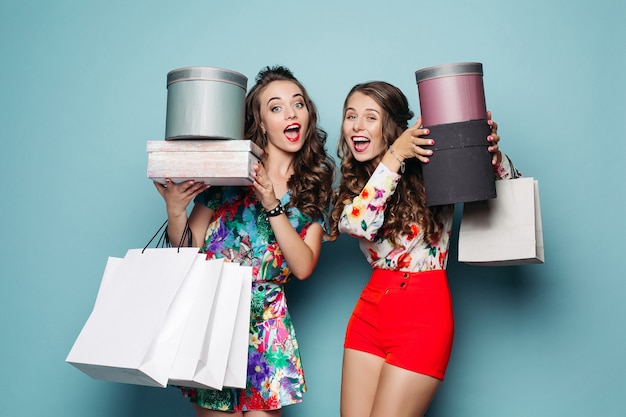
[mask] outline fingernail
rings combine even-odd
[[[492,142],[493,141],[493,137],[492,136],[488,136],[487,140],[488,138],[488,141]]]
[[[434,145],[434,140],[430,140],[429,144],[432,145]]]
[[[429,161],[428,157],[427,159],[426,157],[424,160],[424,163],[428,163]]]
[[[427,136],[430,132],[430,130],[429,129],[425,129],[425,132],[424,132]]]
[[[431,149],[429,152],[429,155],[433,156],[431,155],[433,155],[433,151]]]

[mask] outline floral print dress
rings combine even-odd
[[[294,328],[287,307],[284,286],[291,274],[269,223],[265,218],[264,211],[251,187],[212,187],[195,198],[195,202],[215,210],[214,218],[207,231],[205,242],[201,252],[206,253],[208,259],[224,258],[248,266],[252,266],[252,281],[251,314],[247,382],[246,389],[225,388],[221,391],[182,387],[182,393],[201,407],[223,411],[274,410],[283,406],[300,402],[306,389],[299,351]],[[288,218],[295,230],[304,238],[308,227],[315,221],[303,215],[297,208],[289,208],[287,212]],[[286,193],[280,201],[285,207],[290,199],[290,194]],[[317,223],[323,224],[322,218]]]
[[[349,234],[359,239],[359,243],[361,250],[372,267],[382,269],[417,272],[446,269],[449,249],[449,243],[453,221],[454,205],[445,206],[446,214],[440,239],[432,244],[426,243],[423,239],[423,233],[415,223],[411,227],[412,233],[400,237],[400,244],[395,244],[387,239],[376,237],[378,230],[383,226],[386,205],[387,201],[393,194],[401,177],[398,173],[389,170],[384,164],[380,163],[359,195],[346,203],[339,221],[339,228],[340,232]],[[497,180],[516,178],[521,176],[504,153],[502,163],[494,165],[494,175]]]

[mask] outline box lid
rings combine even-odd
[[[147,152],[227,152],[231,151],[236,152],[250,152],[260,159],[264,151],[257,145],[249,140],[206,140],[167,140],[147,141]]]
[[[170,71],[167,75],[167,84],[168,88],[173,83],[181,81],[212,81],[223,82],[236,85],[243,89],[245,93],[247,85],[247,77],[241,73],[227,69],[204,66],[195,66],[191,67],[180,68]]]
[[[418,83],[435,78],[463,75],[474,75],[483,76],[483,70],[482,63],[476,62],[463,62],[459,63],[447,64],[424,68],[419,70],[415,71],[416,82]]]

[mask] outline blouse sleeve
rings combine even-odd
[[[494,173],[496,180],[500,180],[511,179],[522,177],[522,174],[515,167],[511,161],[508,156],[502,153],[502,160],[499,164],[493,165]]]
[[[401,177],[399,174],[388,169],[384,164],[380,163],[359,195],[350,200],[345,201],[345,205],[339,221],[339,231],[343,233],[347,233],[353,236],[366,239],[372,241],[383,223],[385,211],[386,203],[393,194]]]
[[[194,198],[194,203],[202,205],[214,210],[216,210],[221,204],[222,195],[223,191],[223,187],[211,187],[199,194]]]

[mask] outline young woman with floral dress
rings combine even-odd
[[[341,179],[337,197],[330,218],[331,240],[344,232],[358,238],[361,250],[372,267],[373,272],[355,307],[347,327],[344,348],[341,390],[341,417],[416,417],[424,414],[444,377],[451,351],[453,334],[453,314],[446,273],[446,267],[453,217],[453,205],[430,207],[426,205],[421,166],[429,161],[432,151],[423,147],[433,143],[428,130],[421,127],[421,119],[410,129],[407,123],[413,116],[405,96],[397,87],[384,82],[376,81],[357,85],[349,93],[344,104],[342,130],[338,153],[341,160]],[[497,126],[487,114],[491,130],[488,140],[496,179],[514,178],[519,175],[507,157],[499,151]]]
[[[293,324],[287,308],[284,285],[293,275],[302,281],[310,276],[319,259],[327,211],[331,200],[335,164],[325,149],[326,132],[317,127],[317,111],[306,90],[286,67],[267,67],[258,74],[256,81],[246,98],[245,139],[251,140],[264,150],[262,161],[254,167],[254,183],[249,187],[216,187],[191,181],[180,184],[155,185],[165,200],[168,216],[168,234],[173,245],[180,243],[187,223],[191,232],[191,246],[199,246],[208,259],[222,258],[252,267],[253,275],[247,385],[245,389],[208,390],[182,387],[182,393],[192,401],[197,416],[202,417],[229,414],[252,416],[280,416],[282,407],[300,402],[306,389],[303,370]],[[193,198],[195,204],[188,218],[185,210]]]

